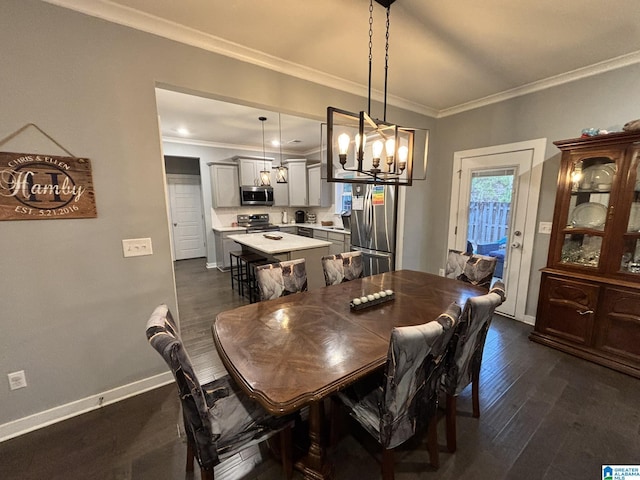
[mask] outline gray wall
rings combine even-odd
[[[29,387],[10,392],[6,380],[0,391],[0,425],[166,372],[162,361],[146,342],[143,328],[153,308],[163,301],[176,308],[163,175],[163,163],[154,90],[155,86],[175,86],[186,92],[197,92],[322,120],[329,104],[357,112],[366,107],[366,99],[330,89],[87,16],[35,0],[2,0],[0,7],[0,41],[3,65],[0,71],[0,139],[32,121],[76,155],[91,158],[98,213],[97,219],[34,221],[6,221],[0,223],[0,290],[2,296],[0,350],[1,375],[24,368]],[[33,129],[0,148],[4,151],[66,155]],[[123,259],[121,243],[122,238],[152,237],[154,255]],[[420,116],[398,112],[394,118],[405,124]]]
[[[167,371],[159,357],[149,347],[144,336],[144,324],[154,306],[164,301],[176,309],[163,178],[163,165],[154,92],[154,86],[174,86],[183,92],[200,93],[322,120],[328,104],[356,112],[365,108],[367,100],[123,27],[34,0],[3,0],[0,5],[0,44],[2,48],[0,138],[33,121],[74,154],[91,158],[98,211],[97,219],[0,222],[2,320],[3,334],[0,338],[0,374],[25,369],[29,388],[9,392],[7,384],[0,391],[0,425]],[[407,218],[403,260],[405,267],[435,272],[442,266],[446,244],[451,170],[454,151],[545,137],[551,140],[577,136],[583,127],[609,127],[639,116],[640,92],[636,86],[640,66],[631,67],[436,121],[390,107],[388,117],[402,124],[431,129],[431,139],[427,178],[407,190]],[[538,220],[551,220],[558,159],[557,149],[548,145]],[[3,151],[65,154],[33,130],[0,147]],[[152,237],[154,256],[123,259],[121,238]],[[546,259],[547,237],[537,238],[528,313],[532,313],[537,295],[537,270]]]
[[[629,120],[640,117],[640,90],[637,86],[637,81],[640,76],[640,64],[628,67],[456,115],[439,119],[436,130],[432,135],[432,155],[429,161],[426,203],[429,207],[425,210],[418,209],[419,204],[409,207],[406,215],[411,216],[411,208],[432,228],[423,241],[423,250],[430,253],[423,258],[425,270],[434,272],[443,267],[446,250],[449,214],[448,205],[450,194],[454,152],[539,138],[547,138],[547,144],[537,218],[537,222],[552,220],[560,155],[560,151],[551,143],[556,140],[579,137],[582,128],[593,127],[607,129],[621,126]],[[539,269],[545,266],[550,236],[536,233],[526,314],[535,315],[539,285]]]

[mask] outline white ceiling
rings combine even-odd
[[[397,0],[391,7],[389,51],[388,103],[432,116],[442,116],[640,61],[640,0]],[[48,2],[253,63],[302,78],[365,96],[367,91],[369,4],[366,0],[153,0],[43,0]],[[384,37],[385,9],[374,1],[373,54],[373,97],[380,99],[384,83]]]

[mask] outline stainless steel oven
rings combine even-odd
[[[274,196],[273,187],[267,186],[240,186],[240,193],[241,205],[246,206],[271,206],[274,202]]]

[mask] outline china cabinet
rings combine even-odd
[[[547,266],[542,271],[541,286],[535,328],[531,335],[532,340],[640,378],[640,132],[601,135],[553,142],[562,152],[557,193]]]

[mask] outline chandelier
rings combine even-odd
[[[390,5],[396,0],[375,0],[386,9],[385,73],[384,78],[384,108],[382,121],[371,117],[372,40],[373,28],[373,0],[370,0],[369,13],[369,66],[368,89],[368,107],[367,112],[362,111],[357,114],[333,107],[327,107],[327,182],[333,182],[401,185],[410,186],[412,182],[414,140],[415,130],[399,126],[386,121]],[[335,172],[337,168],[354,173],[353,178],[338,177]]]
[[[288,168],[282,164],[282,139],[281,116],[278,112],[279,130],[279,138],[278,142],[279,150],[279,165],[272,167],[276,172],[276,183],[288,183]]]
[[[271,173],[266,167],[266,161],[265,142],[264,127],[264,123],[267,119],[267,117],[261,116],[258,118],[261,123],[262,129],[262,134],[263,156],[263,170],[260,171],[260,182],[261,186],[270,186]]]

